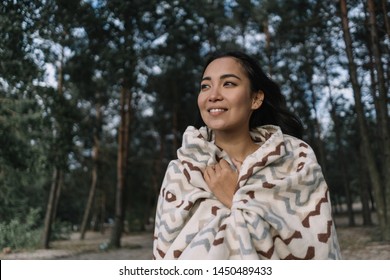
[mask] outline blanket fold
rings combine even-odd
[[[251,132],[252,139],[259,144],[259,149],[245,159],[241,167],[231,210],[219,202],[207,186],[202,173],[206,166],[214,164],[223,158],[235,169],[229,156],[211,141],[207,141],[208,133],[205,127],[198,129],[189,126],[183,136],[183,145],[178,151],[178,159],[171,161],[167,169],[161,188],[156,215],[153,254],[155,259],[340,259],[339,247],[331,212],[329,192],[320,167],[312,150],[305,142],[282,133],[279,127],[269,125],[258,128]]]

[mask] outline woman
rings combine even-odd
[[[301,140],[302,126],[299,120],[286,109],[285,101],[278,86],[266,76],[254,59],[241,52],[218,53],[211,57],[204,68],[198,102],[202,122],[198,128],[189,126],[183,136],[183,146],[177,151],[178,159],[170,162],[162,185],[157,209],[153,253],[155,259],[340,259],[339,247],[332,217],[328,188],[312,149]]]

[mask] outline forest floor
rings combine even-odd
[[[150,260],[152,257],[152,249],[153,235],[150,229],[148,232],[128,234],[123,235],[121,241],[122,248],[118,249],[106,249],[110,237],[108,231],[104,234],[93,232],[87,232],[84,240],[79,240],[79,233],[72,233],[70,240],[55,241],[51,243],[52,248],[45,250],[41,249],[28,251],[18,251],[6,253],[0,252],[0,260],[12,259],[15,260],[43,260],[52,259],[75,260]],[[390,260],[390,243],[383,242],[379,241],[379,231],[377,226],[367,227],[359,226],[349,227],[345,216],[335,216],[336,228],[341,249],[342,258],[346,260]],[[359,224],[359,219],[357,219],[357,224]]]

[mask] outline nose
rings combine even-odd
[[[219,101],[223,99],[220,91],[218,87],[212,87],[209,92],[209,96],[208,100],[211,102]]]

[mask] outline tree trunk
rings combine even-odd
[[[337,115],[337,106],[334,100],[330,81],[329,76],[327,71],[328,67],[326,67],[325,75],[326,87],[328,88],[330,111],[330,115],[332,120],[334,124],[334,129],[337,151],[340,160],[336,163],[339,167],[341,171],[342,181],[343,187],[345,191],[346,198],[347,204],[348,222],[349,226],[355,226],[355,219],[353,209],[353,202],[350,190],[350,186],[348,176],[346,158],[343,147],[342,142],[340,118]],[[326,59],[325,60],[325,64],[327,64]]]
[[[384,19],[386,34],[385,38],[386,38],[386,52],[389,56],[390,54],[390,22],[386,5],[387,5],[388,1],[389,0],[383,0],[381,1],[382,11],[382,15]],[[387,87],[389,90],[390,85],[390,81],[389,83],[390,77],[390,60],[388,60],[386,66],[387,70],[386,72],[387,76],[386,81]],[[389,102],[389,100],[386,101]]]
[[[97,193],[93,209],[93,214],[91,219],[91,223],[93,227],[93,231],[102,233],[103,235],[105,231],[105,212],[106,204],[105,193],[102,191],[98,192]]]
[[[44,224],[44,228],[42,236],[41,245],[43,248],[48,249],[50,241],[52,228],[52,224],[55,218],[60,196],[60,190],[63,178],[63,173],[60,166],[54,166],[51,187],[50,191],[49,198],[46,210]],[[64,53],[64,47],[61,50],[61,56],[59,62],[58,72],[57,79],[57,92],[59,96],[63,96],[63,75]],[[58,127],[57,132],[61,130],[59,126],[58,121],[55,120],[56,123],[53,125]],[[54,139],[55,138],[62,133],[58,133],[58,135],[53,134]],[[56,149],[61,149],[61,147],[53,147]],[[57,160],[62,160],[61,158]]]
[[[159,196],[161,180],[161,170],[164,170],[163,166],[164,158],[164,138],[162,135],[161,137],[162,133],[161,131],[159,134],[160,137],[159,142],[160,143],[159,148],[159,154],[158,158],[154,161],[153,166],[154,164],[154,170],[152,180],[152,184],[151,197],[154,198],[158,198]],[[153,220],[156,214],[157,201],[155,201],[151,207],[149,213],[149,217],[153,217]]]
[[[95,194],[97,185],[98,173],[95,159],[92,160],[94,160],[92,172],[92,180],[91,184],[88,198],[85,210],[84,209],[83,219],[81,224],[80,233],[80,238],[82,241],[85,237],[85,232],[86,232],[89,219],[90,212],[93,205]],[[93,149],[95,151],[92,153],[98,153],[98,147],[95,146]],[[95,156],[92,157],[95,158]]]
[[[385,218],[386,222],[385,233],[384,233],[386,240],[390,240],[390,144],[389,127],[388,104],[388,97],[387,99],[388,90],[386,87],[385,76],[381,57],[382,59],[376,24],[375,5],[373,0],[368,0],[367,5],[369,16],[369,22],[372,48],[374,57],[374,64],[376,72],[376,79],[378,83],[378,93],[379,104],[377,113],[378,117],[381,121],[379,123],[379,127],[381,143],[382,161],[383,187],[383,197],[385,200],[384,204],[386,208],[385,211]]]
[[[101,106],[98,102],[96,105],[96,121],[93,138],[94,142],[92,153],[93,166],[92,173],[92,179],[88,199],[84,213],[80,231],[80,239],[83,240],[85,236],[90,214],[93,204],[97,186],[98,178],[98,174],[100,142],[100,130],[102,114],[101,110]]]
[[[100,229],[102,234],[104,233],[105,229],[105,225],[106,207],[106,196],[105,192],[102,192],[101,197],[100,204],[99,202],[100,214]]]
[[[359,188],[360,198],[362,206],[362,211],[363,225],[366,226],[370,226],[373,224],[371,214],[371,210],[369,206],[369,204],[371,196],[368,182],[366,174],[367,174],[366,168],[364,163],[366,161],[363,161],[363,162],[359,167]],[[359,151],[361,158],[365,157],[362,147],[360,144]]]
[[[124,193],[126,185],[126,174],[128,152],[129,142],[129,133],[131,102],[131,93],[128,87],[124,85],[121,91],[120,109],[121,121],[118,136],[118,147],[117,170],[117,183],[116,190],[115,211],[115,215],[114,224],[111,235],[110,246],[117,248],[121,248],[121,237],[123,229],[124,219]]]
[[[317,145],[319,160],[321,166],[324,173],[326,177],[326,166],[325,151],[324,142],[322,138],[322,130],[321,125],[319,119],[317,107],[317,97],[315,91],[313,87],[313,82],[312,80],[309,84],[310,91],[312,98],[312,108],[310,108],[314,113],[314,118],[313,122],[315,131],[314,135]]]
[[[180,104],[180,95],[178,94],[178,90],[177,86],[173,84],[172,91],[173,101],[174,99],[172,110],[172,129],[173,139],[171,153],[172,151],[172,158],[175,158],[177,155],[177,149],[179,148],[178,133],[179,135],[178,122],[178,104]]]
[[[384,18],[385,26],[386,33],[388,37],[389,40],[390,38],[390,23],[389,18],[387,12],[387,7],[386,9],[387,1],[385,0],[383,0],[381,1],[383,14]]]
[[[341,129],[339,119],[336,113],[337,110],[332,97],[330,95],[329,101],[331,108],[330,114],[334,124],[334,130],[337,149],[338,159],[336,164],[340,169],[342,178],[342,182],[344,189],[346,198],[348,218],[348,222],[349,226],[356,226],[355,221],[353,209],[353,202],[350,189],[350,185],[348,181],[347,171],[344,150],[342,145],[341,136]]]
[[[353,55],[352,41],[349,29],[349,22],[347,12],[346,0],[340,0],[341,16],[346,52],[348,60],[349,73],[353,91],[360,136],[370,177],[370,179],[374,192],[380,229],[382,234],[382,239],[386,240],[390,237],[386,235],[386,210],[383,202],[381,188],[382,184],[379,172],[370,146],[370,142],[362,101],[360,85],[359,84],[356,66]]]
[[[61,192],[63,187],[64,179],[64,174],[63,170],[59,169],[59,173],[57,190],[56,192],[53,209],[52,214],[53,216],[51,220],[53,224],[54,223],[58,207],[61,194]]]
[[[58,168],[54,167],[50,192],[47,206],[46,211],[44,223],[44,228],[41,243],[42,248],[46,249],[50,248],[49,247],[51,232],[51,228],[53,220],[55,216],[54,209],[55,211],[55,203],[59,186],[59,181],[60,173]]]

